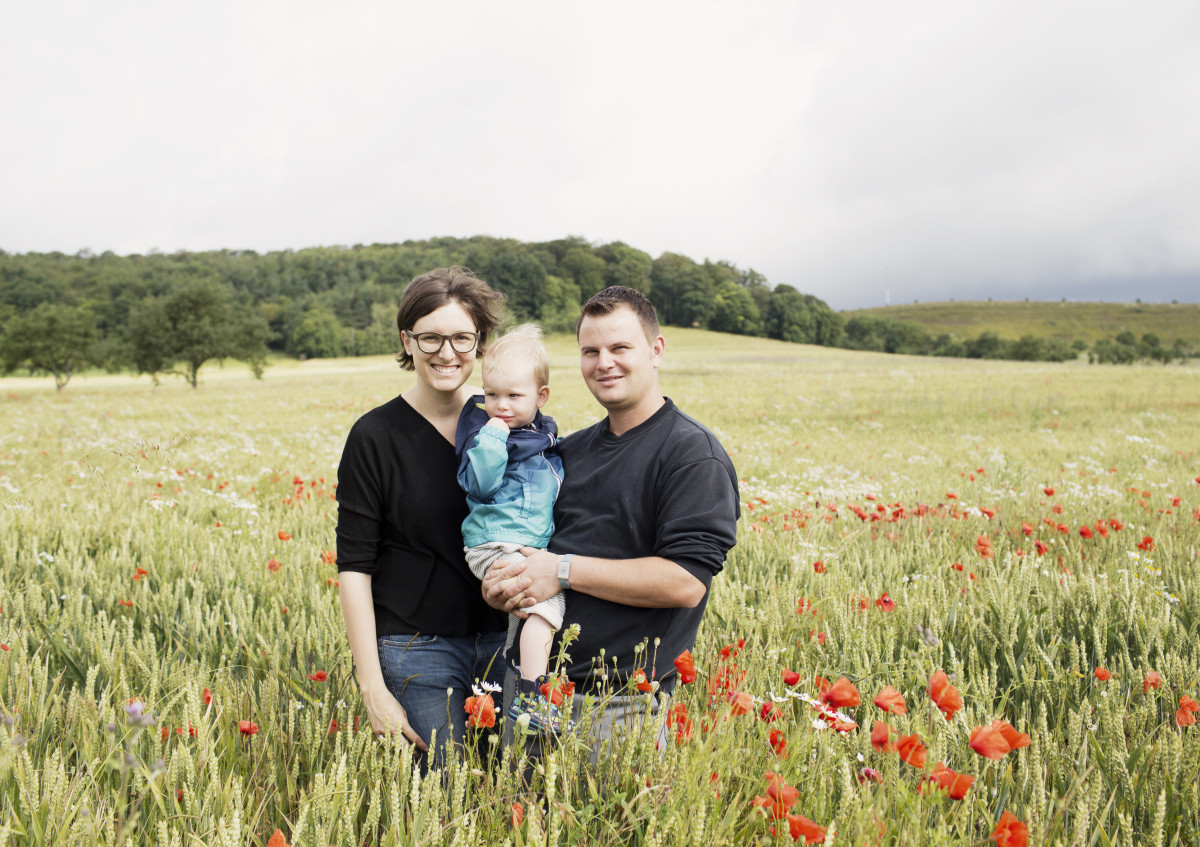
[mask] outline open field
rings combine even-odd
[[[201,388],[97,375],[54,393],[50,379],[0,381],[0,844],[263,845],[277,827],[289,844],[772,844],[817,831],[840,844],[984,844],[1006,812],[1027,824],[1031,844],[1200,844],[1200,726],[1187,724],[1200,675],[1200,366],[1104,366],[894,357],[671,329],[662,380],[667,394],[720,435],[743,479],[739,542],[715,587],[693,654],[699,680],[677,689],[667,748],[635,735],[593,764],[570,739],[543,762],[527,792],[510,764],[474,752],[440,778],[414,778],[406,754],[356,729],[360,710],[338,605],[333,563],[336,463],[352,420],[412,383],[387,357],[273,366],[261,383],[236,367],[201,371]],[[552,338],[552,413],[568,432],[600,417],[578,374],[570,338]],[[840,713],[826,721],[807,701],[844,675],[825,697]],[[972,731],[1002,719],[1030,741],[1013,749],[1001,730]],[[871,702],[889,685],[904,697],[905,712]],[[937,670],[961,693],[961,709],[940,683],[927,692]],[[975,780],[952,780],[937,763]]]
[[[984,331],[992,331],[1002,338],[1013,340],[1028,334],[1041,338],[1069,340],[1080,339],[1090,344],[1102,338],[1112,338],[1125,331],[1131,332],[1139,339],[1146,333],[1153,333],[1168,347],[1181,337],[1194,349],[1200,346],[1200,303],[1173,304],[980,301],[916,303],[841,312],[846,320],[860,314],[869,314],[895,321],[918,323],[935,335],[948,333],[961,339],[974,338]]]

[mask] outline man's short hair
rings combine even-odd
[[[478,336],[476,358],[482,357],[486,351],[489,338],[499,324],[504,295],[494,290],[467,268],[458,266],[434,269],[413,278],[402,293],[397,316],[397,326],[400,332],[410,332],[417,321],[452,301],[463,308],[471,318]],[[413,357],[402,348],[395,356],[403,370],[414,370]]]
[[[549,364],[548,355],[541,340],[543,333],[538,324],[526,323],[515,327],[496,340],[489,348],[482,364],[483,375],[485,379],[494,369],[511,374],[519,374],[525,371],[530,371],[538,388],[549,384]]]
[[[625,307],[633,311],[641,324],[647,339],[651,344],[660,334],[660,326],[656,311],[652,303],[642,292],[630,287],[616,285],[604,289],[593,296],[583,305],[576,323],[576,334],[578,338],[580,328],[585,317],[598,317],[610,314],[618,308]]]

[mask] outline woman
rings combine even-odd
[[[438,268],[413,279],[403,293],[397,317],[403,349],[397,356],[401,368],[416,372],[416,385],[391,401],[363,415],[350,431],[339,468],[337,543],[340,600],[363,699],[375,733],[394,732],[424,751],[436,729],[438,762],[450,737],[461,742],[465,734],[464,702],[476,680],[500,682],[506,617],[485,605],[477,582],[464,560],[461,526],[468,507],[456,480],[455,433],[460,413],[474,392],[466,383],[498,322],[497,310],[503,297],[463,267]]]

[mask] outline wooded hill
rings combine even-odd
[[[1026,335],[1069,343],[1078,339],[1091,345],[1102,339],[1128,332],[1140,339],[1147,334],[1155,335],[1166,345],[1182,338],[1192,349],[1200,348],[1200,303],[1162,304],[1082,302],[1012,302],[1004,301],[962,302],[953,301],[909,304],[840,312],[845,320],[867,315],[892,321],[918,324],[932,335],[948,334],[958,340],[973,338],[990,331],[1002,339],[1015,340]]]
[[[398,343],[395,316],[399,295],[411,278],[435,266],[466,265],[506,296],[513,319],[538,321],[550,331],[571,331],[581,303],[607,285],[622,284],[646,292],[664,324],[858,350],[955,357],[1065,361],[1087,353],[1090,362],[1185,361],[1200,344],[1200,306],[1015,303],[919,304],[837,314],[821,299],[725,261],[702,261],[669,252],[656,257],[621,242],[594,244],[577,237],[534,243],[480,236],[260,253],[238,250],[119,256],[111,252],[0,254],[0,372],[49,373],[61,389],[73,374],[90,367],[182,376],[194,386],[204,363],[229,358],[244,360],[259,374],[271,352],[303,358],[353,356],[394,352]]]
[[[550,332],[572,330],[581,302],[608,285],[623,284],[647,292],[664,324],[775,338],[791,342],[836,345],[841,337],[841,318],[821,300],[784,284],[771,286],[762,275],[727,262],[695,261],[680,254],[664,253],[657,258],[621,242],[594,245],[577,236],[538,244],[482,236],[256,253],[238,250],[121,256],[108,252],[0,254],[0,365],[5,371],[51,372],[61,387],[73,372],[95,364],[153,374],[179,373],[195,385],[198,368],[210,359],[239,358],[261,368],[269,350],[299,357],[338,357],[393,352],[398,344],[395,314],[400,293],[412,277],[429,269],[456,264],[468,266],[506,296],[513,319],[540,321]]]

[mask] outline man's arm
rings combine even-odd
[[[572,559],[570,580],[572,589],[606,600],[640,608],[695,608],[707,594],[707,585],[675,562],[656,556],[628,559],[606,559],[576,555]],[[497,566],[490,570],[484,582],[484,599],[492,607],[513,613],[533,603],[528,600],[541,601],[560,591],[557,575],[558,555],[523,547],[526,557],[521,571],[507,572],[507,567]],[[519,572],[519,579],[508,580]]]

